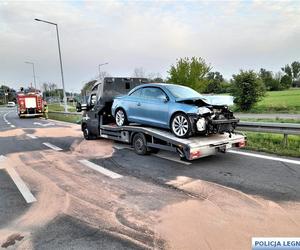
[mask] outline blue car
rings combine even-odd
[[[170,129],[177,137],[184,138],[197,134],[207,135],[213,133],[223,133],[225,132],[232,133],[238,121],[228,107],[223,105],[212,105],[208,103],[203,96],[191,88],[179,85],[162,83],[155,83],[140,85],[131,90],[126,96],[120,96],[115,98],[112,107],[112,114],[115,118],[117,126],[124,126],[131,122],[167,129]]]

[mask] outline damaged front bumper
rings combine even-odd
[[[239,121],[240,120],[236,118],[226,119],[212,119],[209,117],[205,117],[193,114],[189,114],[189,116],[192,126],[192,133],[195,134],[199,134],[206,135],[220,133],[232,133],[236,127],[236,126]]]

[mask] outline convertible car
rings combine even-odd
[[[140,85],[131,90],[126,96],[115,97],[112,107],[112,114],[115,118],[117,126],[123,126],[131,122],[162,128],[169,129],[178,137],[182,138],[186,138],[196,134],[208,135],[214,133],[222,133],[227,132],[232,134],[239,120],[235,118],[226,105],[213,105],[208,103],[204,97],[194,90],[188,87],[173,84],[157,83]]]

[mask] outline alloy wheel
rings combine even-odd
[[[123,109],[122,111],[121,109],[117,111],[116,116],[116,122],[118,126],[123,126],[125,121],[125,115],[123,111]]]
[[[173,120],[172,125],[172,129],[176,136],[182,137],[186,135],[188,131],[189,127],[188,121],[186,117],[182,115],[177,115]]]

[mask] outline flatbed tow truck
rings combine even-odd
[[[114,122],[113,118],[110,113],[110,110],[113,98],[109,98],[109,102],[100,97],[106,96],[105,93],[112,95],[111,87],[106,87],[113,82],[118,85],[118,93],[113,93],[114,97],[118,94],[125,94],[139,83],[143,83],[144,79],[138,78],[105,78],[103,82],[96,83],[89,98],[88,104],[79,104],[76,111],[84,111],[81,126],[85,139],[105,138],[132,145],[135,152],[140,155],[145,155],[151,153],[157,153],[160,149],[169,151],[176,152],[182,160],[193,160],[218,153],[219,152],[225,153],[229,148],[236,147],[244,147],[246,142],[246,137],[241,133],[234,133],[212,134],[208,136],[195,136],[185,139],[177,137],[167,130],[136,124],[130,124],[126,126],[118,127]],[[124,84],[124,89],[120,88]],[[106,92],[105,88],[110,89]]]

